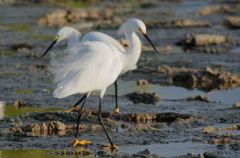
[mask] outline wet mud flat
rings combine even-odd
[[[78,4],[82,9],[73,8],[69,4],[67,9],[61,6],[29,3],[24,5],[10,4],[0,6],[0,120],[0,157],[9,158],[18,155],[22,157],[32,156],[37,157],[89,157],[181,157],[212,157],[239,157],[240,153],[240,87],[240,72],[239,31],[240,3],[236,1],[217,1],[205,0],[197,2],[188,0],[178,1],[147,1],[131,2],[121,1],[117,6],[113,3],[87,4]],[[113,87],[110,87],[104,100],[102,116],[114,142],[119,146],[119,151],[113,153],[100,149],[100,146],[108,143],[100,125],[98,125],[96,116],[97,96],[91,96],[86,103],[83,120],[80,126],[80,138],[91,140],[92,144],[86,148],[73,149],[71,145],[76,124],[77,111],[67,111],[80,96],[76,95],[65,99],[58,100],[51,97],[54,87],[49,69],[49,57],[42,59],[38,58],[51,41],[59,27],[66,25],[74,26],[82,32],[96,29],[117,37],[115,33],[116,28],[129,17],[140,17],[149,27],[149,35],[160,51],[160,54],[154,54],[147,42],[143,41],[143,52],[138,65],[138,69],[123,76],[119,81],[119,102],[122,113],[117,116],[111,114],[114,106]],[[88,14],[90,9],[94,14]]]

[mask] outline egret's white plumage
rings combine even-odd
[[[51,54],[51,61],[52,69],[55,75],[55,83],[58,83],[66,77],[67,75],[72,76],[71,74],[77,73],[75,72],[78,71],[74,68],[79,64],[73,63],[76,59],[81,57],[83,52],[85,52],[86,47],[84,45],[79,51],[78,49],[81,36],[80,32],[74,28],[67,26],[65,26],[58,31],[57,35],[58,41],[56,45],[63,43],[67,43],[67,49],[61,50],[63,49],[57,49],[54,51],[56,52]],[[81,42],[94,41],[98,41],[106,43],[114,46],[121,51],[124,52],[125,50],[119,42],[110,36],[100,32],[89,32],[82,37]],[[59,67],[64,67],[64,69],[56,69]],[[107,57],[107,53],[102,56]]]
[[[71,48],[76,45],[80,42],[81,35],[82,35],[79,31],[74,28],[67,26],[65,26],[58,31],[57,36],[59,39],[58,38],[58,43],[62,43],[60,42],[65,41],[67,42],[67,48]],[[113,45],[114,46],[121,51],[124,52],[125,50],[121,44],[116,40],[110,36],[101,32],[98,32],[94,31],[92,32],[87,33],[82,37],[81,41],[98,41]],[[74,53],[72,50],[71,53]]]
[[[146,34],[146,27],[144,23],[140,20],[135,18],[133,19],[129,19],[126,23],[122,24],[118,31],[119,36],[120,35],[124,35],[124,36],[129,44],[129,48],[126,52],[125,50],[119,42],[110,36],[106,34],[99,32],[90,32],[86,34],[82,37],[81,41],[100,41],[114,46],[121,52],[125,52],[125,54],[120,58],[122,58],[123,68],[121,74],[123,74],[131,70],[133,70],[137,68],[136,64],[139,59],[141,52],[141,43],[139,38],[136,34],[135,32],[138,31],[142,31],[140,32]],[[67,40],[67,44],[70,49],[78,43],[79,43],[79,39],[81,34],[76,29],[69,27],[63,27],[58,33],[59,36],[63,36],[61,34],[65,35],[61,38]],[[78,53],[78,51],[70,50],[72,51],[68,51],[68,53]],[[70,36],[65,36],[66,32],[69,32]]]
[[[119,57],[120,53],[118,49],[112,45],[108,45],[102,42],[95,41],[89,42],[91,41],[85,41],[87,42],[82,42],[78,44],[74,47],[66,50],[75,53],[70,53],[66,56],[60,56],[65,60],[59,60],[59,58],[54,57],[51,64],[53,69],[52,70],[55,77],[55,82],[58,84],[54,92],[54,97],[58,98],[62,98],[78,93],[88,93],[90,92],[101,91],[101,94],[104,94],[106,88],[110,85],[116,80],[120,73],[122,69],[122,63]]]
[[[54,92],[54,97],[61,98],[78,93],[91,93],[95,91],[100,91],[104,89],[105,93],[106,88],[116,80],[118,76],[136,68],[137,60],[138,62],[141,52],[141,43],[139,38],[135,32],[141,32],[146,38],[146,26],[141,20],[137,19],[130,19],[122,25],[118,31],[119,34],[123,34],[127,40],[129,44],[129,48],[125,51],[118,41],[107,35],[99,32],[93,32],[86,34],[79,43],[80,33],[76,30],[69,27],[65,27],[58,32],[56,42],[57,44],[62,41],[67,40],[68,48],[64,51],[59,52],[61,53],[53,53],[51,61],[52,71],[55,77],[55,83],[57,84],[57,88]],[[152,44],[150,40],[147,38],[150,42]]]
[[[116,48],[122,52],[126,51],[125,50],[121,44],[116,40],[110,36],[101,32],[90,32],[86,34],[85,34],[82,39],[82,41],[100,41],[105,43],[110,44],[116,47]]]

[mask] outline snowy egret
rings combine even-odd
[[[84,94],[78,104],[83,103],[78,114],[77,127],[75,137],[79,136],[78,135],[79,123],[81,118],[81,114],[86,100],[89,95],[95,92],[99,92],[99,99],[98,120],[103,128],[106,135],[110,143],[110,148],[115,150],[116,146],[112,142],[111,138],[106,129],[101,117],[101,110],[102,100],[105,92],[108,86],[115,82],[118,76],[128,71],[136,68],[136,64],[140,56],[141,52],[141,43],[139,38],[135,32],[139,32],[143,34],[146,39],[150,42],[156,52],[157,52],[156,48],[148,37],[146,31],[146,26],[141,20],[137,19],[130,19],[122,25],[119,30],[119,33],[125,36],[129,44],[129,48],[125,51],[119,50],[116,46],[111,43],[106,43],[99,41],[83,41],[68,49],[66,55],[58,58],[52,58],[52,71],[55,77],[55,81],[57,86],[54,92],[54,98],[64,98],[71,95],[76,94]],[[63,39],[59,33],[56,37],[56,39],[44,53],[45,54],[57,43]],[[82,145],[87,141],[77,141],[77,144]]]
[[[46,55],[53,46],[59,44],[57,43],[62,43],[66,42],[67,44],[67,48],[69,49],[78,44],[80,39],[81,33],[77,30],[74,28],[68,26],[64,26],[66,27],[61,28],[58,32],[55,39],[48,48],[42,55],[42,57]],[[116,47],[121,51],[124,52],[125,50],[119,42],[110,36],[101,32],[97,32],[93,31],[95,32],[90,32],[86,34],[82,37],[81,41],[100,41],[105,43],[110,44]],[[115,88],[115,101],[116,105],[114,110],[114,114],[119,114],[120,112],[118,104],[118,94],[117,79],[115,83],[114,82]],[[75,107],[80,104],[84,97],[84,95],[80,100],[75,103],[74,106]]]
[[[67,41],[67,47],[70,48],[78,43],[81,33],[77,30],[71,27],[66,26],[59,30],[59,32],[57,34],[56,38],[46,51],[44,53],[42,56],[45,56],[50,49],[57,43],[58,40],[59,44],[61,41]],[[110,44],[116,47],[121,51],[124,52],[125,50],[119,42],[110,36],[101,32],[97,32],[93,31],[95,32],[90,32],[84,35],[82,39],[82,41],[101,41],[105,43]],[[119,114],[120,112],[118,101],[118,90],[117,79],[114,83],[115,89],[115,105],[114,114]],[[126,65],[125,70],[120,74],[123,74],[129,71],[137,68],[135,60],[131,61],[132,60],[129,60],[129,64]],[[122,33],[127,38],[126,34],[128,33],[127,29],[130,24],[131,27],[131,23],[129,22],[125,22],[120,28],[118,32],[120,36]],[[146,33],[142,32],[142,30],[139,30],[150,43],[153,47],[156,52],[157,52],[156,48],[148,37]],[[75,103],[74,106],[75,107],[80,104],[84,97],[84,95],[80,100]],[[139,58],[139,57],[136,56],[137,62]],[[140,19],[136,19],[134,20],[138,20]],[[140,21],[140,23],[144,23],[142,22]],[[61,37],[61,39],[58,38]]]

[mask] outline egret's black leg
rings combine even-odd
[[[78,106],[87,96],[87,94],[83,95],[80,99],[80,100],[77,101],[74,105],[74,107]]]
[[[113,112],[113,114],[119,115],[120,114],[120,110],[118,104],[118,90],[117,79],[114,83],[115,87],[115,104],[116,102],[115,108]]]
[[[102,98],[100,96],[99,103],[98,118],[99,123],[100,123],[103,128],[106,135],[109,141],[111,146],[115,146],[114,145],[111,139],[109,134],[106,129],[104,123],[102,122],[101,111]]]
[[[82,115],[82,113],[84,106],[87,96],[87,94],[86,94],[73,106],[75,107],[82,102],[82,105],[78,112],[77,124],[75,136],[77,139],[79,131],[79,126]]]
[[[115,87],[115,97],[116,109],[118,109],[118,90],[117,79],[114,83]]]

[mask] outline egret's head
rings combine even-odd
[[[127,34],[133,32],[138,32],[146,34],[146,27],[144,23],[140,20],[136,18],[132,18],[128,20],[124,23],[123,23],[118,31],[118,34]]]
[[[118,34],[121,35],[123,35],[121,34],[127,35],[133,32],[138,32],[142,34],[148,41],[152,46],[154,48],[155,52],[158,52],[150,39],[147,34],[146,27],[146,25],[140,20],[136,18],[131,18],[133,19],[129,19],[128,21],[121,25],[120,29],[118,30]]]
[[[73,37],[78,37],[80,36],[80,32],[77,30],[71,27],[66,26],[62,28],[58,31],[58,32],[55,39],[57,39],[57,42],[61,42],[62,41],[67,40]]]
[[[55,37],[54,41],[51,44],[47,49],[42,56],[42,57],[46,55],[49,50],[55,45],[59,43],[66,42],[68,39],[76,37],[77,38],[79,38],[81,35],[81,33],[77,30],[71,27],[66,26],[60,29]]]

